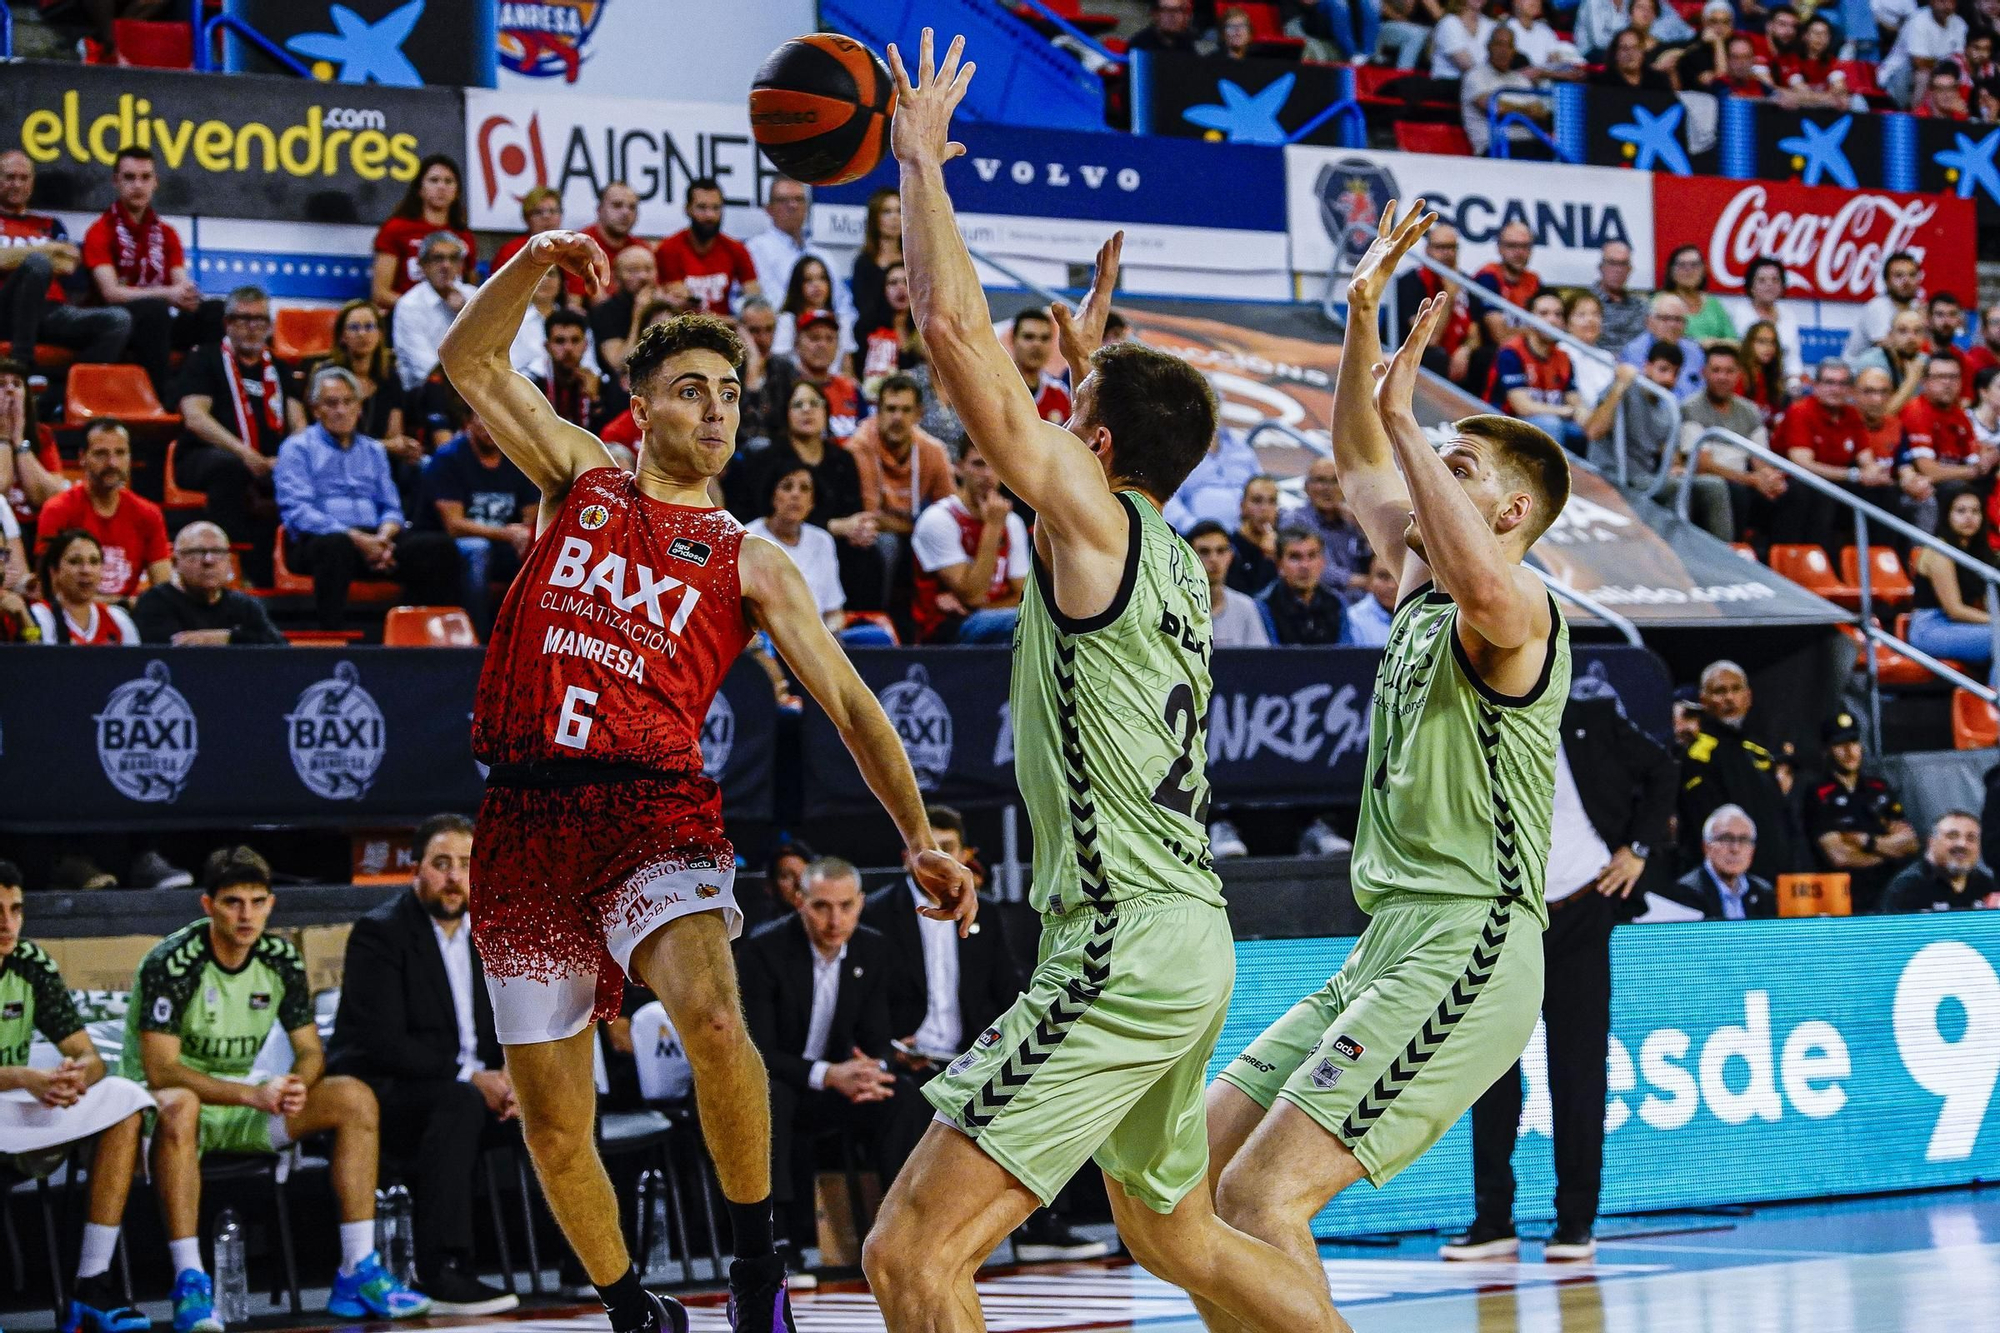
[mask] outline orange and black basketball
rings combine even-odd
[[[872,170],[886,153],[895,100],[894,86],[885,63],[864,45],[839,34],[817,33],[789,40],[770,55],[755,76],[748,102],[753,135],[770,162],[786,175],[808,184],[831,185],[855,180]]]

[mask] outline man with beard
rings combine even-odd
[[[739,299],[761,294],[755,262],[745,245],[721,233],[725,200],[719,183],[708,177],[689,182],[686,197],[687,228],[664,239],[655,250],[659,281],[667,287],[669,296],[685,308],[728,317]]]
[[[142,573],[154,587],[171,579],[172,567],[163,514],[159,507],[130,490],[131,458],[129,433],[120,422],[101,417],[87,426],[80,460],[85,473],[84,485],[70,487],[44,504],[37,526],[39,549],[64,530],[78,526],[89,532],[102,546],[104,557],[98,593],[99,600],[129,605],[138,593]]]
[[[1872,346],[1882,343],[1888,336],[1895,316],[1913,308],[1923,280],[1923,272],[1916,258],[1909,253],[1898,251],[1884,261],[1882,280],[1883,291],[1867,302],[1844,347],[1842,355],[1854,362]]]
[[[459,814],[439,814],[421,823],[412,838],[415,870],[411,889],[356,920],[346,946],[344,984],[328,1056],[330,1072],[360,1077],[372,1087],[382,1108],[383,1157],[404,1162],[415,1197],[415,1247],[420,1291],[431,1298],[433,1313],[484,1314],[513,1309],[519,1298],[479,1282],[472,1272],[473,1238],[471,1212],[475,1171],[483,1144],[518,1115],[467,917],[474,824]]]

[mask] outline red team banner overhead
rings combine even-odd
[[[1970,201],[1941,195],[1918,195],[1878,189],[1854,190],[1780,182],[1658,174],[1654,176],[1654,252],[1662,261],[1681,245],[1698,245],[1707,261],[1713,290],[1724,295],[1742,295],[1746,268],[1755,259],[1768,255],[1785,265],[1790,298],[1862,303],[1874,296],[1883,258],[1898,251],[1909,251],[1923,263],[1927,291],[1951,291],[1968,300],[1977,291],[1975,207]]]

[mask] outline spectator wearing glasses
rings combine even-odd
[[[1675,393],[1684,400],[1702,388],[1702,370],[1705,358],[1702,346],[1687,334],[1689,316],[1686,304],[1679,297],[1667,292],[1659,292],[1650,301],[1645,330],[1621,349],[1620,359],[1638,368],[1645,365],[1654,344],[1661,342],[1673,343],[1683,353],[1680,374],[1675,386]]]
[[[1590,290],[1597,297],[1603,312],[1603,328],[1595,343],[1602,350],[1619,353],[1645,332],[1649,313],[1647,296],[1630,289],[1629,284],[1633,266],[1631,247],[1626,242],[1613,240],[1605,243],[1600,251],[1599,280]]]
[[[1866,424],[1850,400],[1854,376],[1845,363],[1829,356],[1816,370],[1813,395],[1794,404],[1780,421],[1773,438],[1773,447],[1792,461],[1865,501],[1893,509],[1898,499],[1892,459],[1875,455],[1868,449]],[[1773,522],[1774,537],[1783,542],[1819,543],[1833,549],[1849,543],[1852,533],[1844,506],[1815,488],[1802,485],[1789,488],[1780,499]]]
[[[283,440],[306,426],[299,369],[275,357],[270,348],[272,321],[269,300],[263,289],[247,285],[230,292],[225,309],[225,333],[222,341],[196,349],[185,362],[179,387],[179,408],[184,424],[175,459],[175,481],[185,488],[205,492],[205,515],[220,525],[233,541],[251,542],[269,536],[269,527],[255,521],[256,501],[269,498],[272,462]]]
[[[116,200],[86,231],[81,252],[103,306],[125,308],[131,320],[126,355],[145,369],[159,395],[167,397],[170,350],[190,348],[217,335],[214,309],[205,305],[200,289],[189,276],[183,245],[175,229],[160,218],[152,204],[159,183],[152,151],[129,145],[119,149],[112,168]]]
[[[1978,817],[1960,808],[1943,814],[1933,826],[1923,858],[1900,873],[1886,889],[1882,911],[1890,914],[2000,907],[2000,892],[1992,875],[1981,864],[1981,827]]]
[[[1673,251],[1667,262],[1664,290],[1679,298],[1689,315],[1685,330],[1685,336],[1704,345],[1717,340],[1735,341],[1739,335],[1737,328],[1719,299],[1708,293],[1709,277],[1707,265],[1698,246],[1684,245]]]
[[[391,323],[398,374],[406,391],[417,391],[438,363],[438,346],[475,288],[463,278],[472,248],[454,232],[440,230],[423,239],[416,258],[424,280],[406,289],[395,301]],[[546,333],[543,315],[530,304],[509,350],[512,367],[534,378],[547,368]]]
[[[1418,263],[1397,277],[1398,341],[1406,342],[1423,301],[1445,291],[1453,297],[1453,309],[1423,354],[1424,367],[1457,383],[1463,382],[1471,353],[1479,345],[1471,316],[1471,306],[1462,283],[1442,276]],[[1458,270],[1460,250],[1460,233],[1449,223],[1441,220],[1433,225],[1424,238],[1424,256],[1448,269]]]
[[[461,242],[463,267],[469,269],[477,254],[477,239],[468,227],[460,167],[451,157],[439,154],[424,158],[389,219],[377,231],[373,244],[374,254],[370,298],[386,317],[404,295],[426,279],[422,256],[429,238],[442,231]]]
[[[271,622],[260,599],[232,589],[231,551],[225,532],[213,522],[197,521],[183,528],[174,539],[173,580],[152,587],[139,597],[132,614],[142,642],[178,646],[285,645],[287,641]]]
[[[1749,872],[1758,846],[1757,826],[1740,806],[1727,803],[1710,814],[1701,828],[1702,863],[1679,880],[1669,897],[1702,913],[1703,920],[1738,920],[1774,918],[1776,914],[1775,897],[1771,882]]]
[[[833,269],[829,257],[811,240],[809,188],[800,182],[781,176],[769,181],[765,210],[771,225],[745,243],[756,270],[758,286],[763,293],[780,293],[789,291],[791,275],[799,261],[809,256],[819,259],[831,276]],[[856,321],[853,299],[846,285],[830,279],[830,300],[843,328],[853,328]]]
[[[1960,403],[1962,375],[1958,363],[1947,357],[1932,357],[1925,366],[1920,396],[1901,409],[1905,456],[1911,467],[1938,485],[1958,483],[1989,490],[1994,469],[2000,465],[2000,449],[1979,445],[1968,414]]]
[[[1683,756],[1677,819],[1684,852],[1698,855],[1706,819],[1722,806],[1735,806],[1749,815],[1753,836],[1760,828],[1765,836],[1756,850],[1755,869],[1767,879],[1796,868],[1789,802],[1777,779],[1778,755],[1745,732],[1754,696],[1743,668],[1734,662],[1720,659],[1704,669],[1700,682],[1702,716]]]
[[[1200,48],[1193,26],[1194,0],[1154,0],[1151,22],[1134,33],[1127,43],[1130,49],[1158,53],[1199,54]]]

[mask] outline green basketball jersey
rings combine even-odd
[[[1571,663],[1567,624],[1551,599],[1552,628],[1542,678],[1527,696],[1511,700],[1495,692],[1475,675],[1455,629],[1457,606],[1447,594],[1430,587],[1409,596],[1395,614],[1375,685],[1364,792],[1351,871],[1356,904],[1368,912],[1386,895],[1397,892],[1515,899],[1546,926],[1545,888],[1560,719],[1570,685]]]
[[[35,1031],[39,1030],[48,1041],[58,1044],[84,1027],[52,957],[39,946],[23,938],[0,963],[0,1067],[26,1066]]]
[[[1121,491],[1130,527],[1126,566],[1113,604],[1097,616],[1077,621],[1056,609],[1051,574],[1038,557],[1019,612],[1010,700],[1017,780],[1029,815],[1034,841],[1032,903],[1038,911],[1061,911],[1149,894],[1176,893],[1219,906],[1224,902],[1208,846],[1205,724],[1210,694],[1211,619],[1207,581],[1194,553],[1149,502]]]
[[[232,972],[221,966],[213,953],[209,918],[203,917],[167,936],[141,960],[129,1007],[119,1072],[143,1082],[139,1034],[153,1031],[181,1038],[181,1060],[191,1068],[215,1078],[241,1078],[248,1075],[274,1024],[288,1032],[313,1023],[315,1018],[302,957],[291,943],[267,933],[257,941],[242,965]]]

